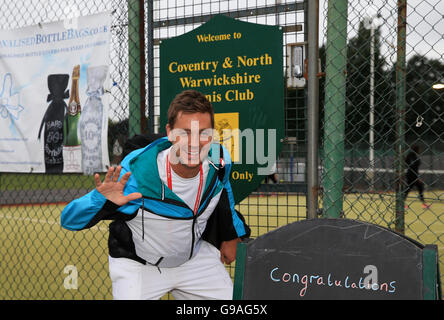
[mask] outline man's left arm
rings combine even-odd
[[[224,201],[223,206],[226,206],[226,212],[228,212],[230,217],[227,217],[227,225],[232,224],[225,230],[221,230],[222,233],[228,232],[222,238],[222,242],[220,246],[221,260],[223,263],[230,264],[236,259],[236,253],[237,245],[241,240],[241,239],[249,237],[251,233],[250,229],[246,223],[242,214],[235,209],[235,202],[234,197],[229,179],[231,166],[231,160],[225,168],[226,170],[223,181],[224,185],[222,196],[220,201]],[[224,222],[220,225],[226,225]]]
[[[241,241],[241,239],[249,237],[251,232],[242,214],[235,209],[235,201],[229,179],[231,168],[231,160],[228,151],[222,146],[223,154],[225,165],[223,173],[220,177],[223,187],[219,201],[215,209],[207,223],[206,228],[202,236],[202,239],[210,243],[220,250],[221,254],[221,261],[225,263],[229,264],[235,260],[237,243]]]

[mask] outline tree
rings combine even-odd
[[[406,69],[406,100],[405,127],[407,143],[422,142],[427,145],[439,144],[442,149],[444,121],[444,90],[435,90],[431,86],[444,78],[444,65],[441,60],[428,58],[418,54],[410,57],[407,62]],[[345,146],[349,149],[359,148],[364,149],[368,148],[369,139],[370,83],[370,31],[365,28],[361,21],[356,36],[350,39],[347,45],[346,111],[345,118]],[[381,35],[378,27],[375,31],[374,82],[374,96],[375,118],[374,128],[375,136],[375,149],[392,150],[395,138],[397,117],[396,112],[396,62],[390,66],[381,53]],[[322,128],[325,101],[325,94],[324,90],[325,78],[321,78],[319,84],[320,129]],[[322,68],[325,71],[325,46],[321,46],[319,52]]]
[[[365,28],[363,22],[360,22],[357,35],[349,41],[347,49],[347,69],[346,92],[347,101],[346,108],[346,121],[345,126],[346,146],[352,146],[359,144],[363,147],[368,145],[370,126],[369,122],[370,108],[370,31]],[[375,120],[374,124],[375,140],[375,144],[380,146],[386,141],[392,139],[392,132],[391,128],[394,120],[394,110],[393,108],[395,100],[393,89],[390,83],[390,73],[386,71],[387,63],[381,54],[380,33],[380,29],[376,27],[374,37],[374,112]]]

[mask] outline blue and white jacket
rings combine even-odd
[[[231,159],[226,149],[219,145],[211,148],[208,157],[210,166],[197,215],[172,191],[160,179],[157,164],[157,155],[172,145],[166,138],[160,138],[144,148],[131,152],[122,162],[121,176],[129,171],[132,173],[124,189],[124,195],[139,191],[143,196],[120,207],[108,200],[95,189],[86,195],[71,202],[65,207],[61,215],[61,225],[68,230],[83,230],[93,226],[102,220],[114,220],[109,227],[109,254],[113,257],[123,257],[161,267],[176,267],[191,259],[198,250],[202,238],[219,248],[222,242],[240,237],[244,238],[250,236],[250,230],[241,214],[235,210],[235,203],[229,180],[231,165]]]

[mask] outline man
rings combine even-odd
[[[417,188],[422,205],[423,208],[429,208],[429,205],[425,202],[424,195],[424,186],[423,182],[419,179],[419,168],[421,161],[419,157],[420,149],[418,145],[414,145],[410,148],[413,150],[408,153],[405,162],[406,162],[407,170],[406,176],[407,180],[407,187],[404,194],[404,199],[406,200],[409,192],[415,187]],[[408,205],[405,205],[405,208],[408,208]]]
[[[241,238],[249,237],[250,231],[243,218],[234,208],[234,199],[229,181],[231,162],[228,152],[220,145],[211,143],[214,124],[214,110],[204,95],[196,91],[188,90],[177,95],[169,107],[166,129],[168,137],[159,139],[145,147],[131,152],[116,169],[110,168],[103,182],[95,175],[96,189],[81,198],[74,200],[63,210],[61,218],[62,226],[70,230],[80,230],[91,227],[101,220],[111,219],[109,239],[109,265],[114,299],[158,299],[170,291],[176,299],[232,299],[232,282],[222,262],[229,264],[236,258],[236,247]]]

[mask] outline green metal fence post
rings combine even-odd
[[[405,144],[405,120],[406,98],[406,16],[407,0],[398,0],[398,23],[397,46],[396,79],[396,145],[395,176],[396,199],[395,230],[400,233],[404,234],[404,188],[404,176],[405,166],[404,162]]]
[[[154,10],[153,1],[147,1],[146,15],[147,27],[146,33],[147,35],[146,47],[147,55],[147,66],[148,88],[148,117],[149,115],[148,124],[148,132],[155,133],[154,110],[154,33],[153,10]]]
[[[128,0],[128,53],[129,75],[129,135],[130,137],[145,131],[146,127],[145,114],[145,69],[144,36],[144,5],[143,0]]]
[[[342,194],[344,171],[344,141],[346,90],[346,59],[347,53],[346,49],[347,29],[347,0],[329,0],[328,7],[327,38],[326,51],[326,73],[325,96],[324,145],[323,202],[323,211],[324,217],[340,217],[342,210]]]
[[[233,300],[242,300],[243,296],[244,279],[245,267],[246,252],[247,250],[246,243],[237,243],[236,262],[234,279],[233,292]]]
[[[318,176],[318,165],[319,115],[319,82],[318,78],[319,40],[318,36],[319,14],[319,0],[313,0],[308,3],[307,23],[308,29],[308,54],[307,107],[307,142],[308,146],[307,155],[307,218],[317,218],[319,181]]]

